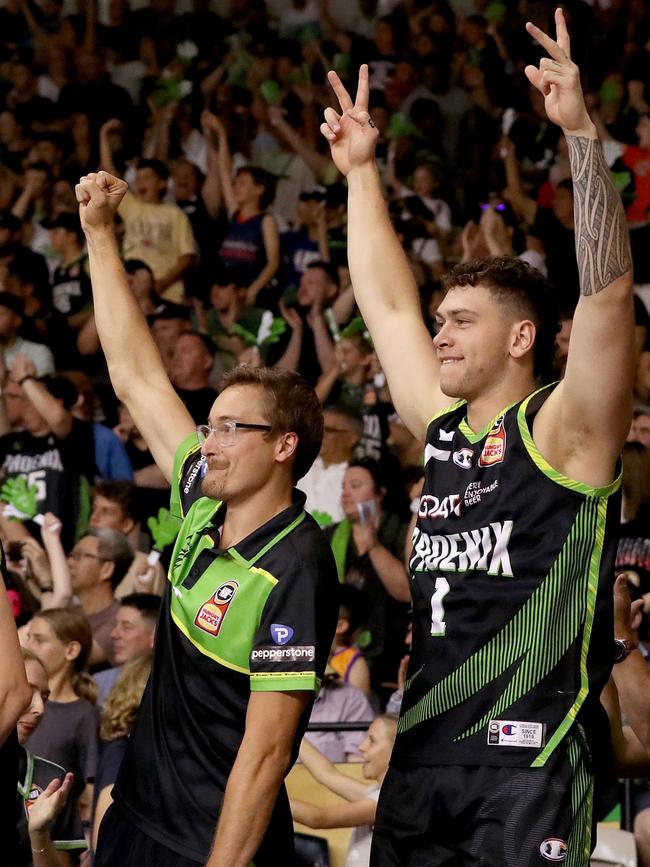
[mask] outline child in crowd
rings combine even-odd
[[[73,772],[74,778],[71,796],[75,801],[81,798],[82,815],[86,815],[86,805],[90,806],[97,758],[98,711],[95,706],[96,684],[86,669],[92,647],[92,635],[88,619],[78,610],[50,609],[39,612],[28,624],[27,648],[40,659],[47,674],[50,699],[46,706],[42,721],[37,730],[30,735],[25,745],[30,751]]]
[[[293,819],[311,828],[331,828],[354,827],[347,854],[346,867],[368,867],[372,832],[381,784],[387,771],[397,729],[397,720],[394,716],[384,715],[377,718],[368,729],[367,736],[359,748],[364,758],[363,775],[365,780],[377,782],[365,784],[342,773],[304,738],[300,748],[300,759],[317,781],[348,802],[329,806],[320,806],[292,799],[290,803]]]
[[[345,683],[349,683],[361,690],[366,696],[370,696],[370,674],[368,665],[361,651],[355,643],[355,636],[360,626],[366,620],[368,606],[362,591],[350,585],[343,584],[340,588],[340,602],[339,615],[332,650],[329,661],[331,667]]]

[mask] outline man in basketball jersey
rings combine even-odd
[[[538,387],[549,364],[558,323],[549,288],[539,273],[507,257],[459,266],[445,277],[447,293],[438,310],[439,331],[432,343],[422,320],[416,286],[388,216],[374,159],[377,132],[368,113],[368,71],[362,66],[355,104],[333,72],[329,76],[343,113],[327,108],[321,129],[349,186],[348,252],[355,297],[374,341],[398,414],[425,445],[425,481],[410,564],[414,615],[413,649],[395,749],[380,800],[371,860],[372,866],[477,865],[519,867],[563,861],[566,865],[587,865],[591,848],[594,778],[589,752],[601,730],[599,696],[615,657],[612,612],[613,530],[618,520],[617,459],[629,427],[634,355],[631,261],[624,209],[609,176],[595,128],[586,109],[562,11],[555,11],[556,41],[529,23],[526,29],[550,55],[525,71],[544,96],[547,115],[566,135],[574,186],[577,254],[581,286],[564,380],[555,386]]]

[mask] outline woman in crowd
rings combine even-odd
[[[88,620],[79,610],[50,609],[40,612],[28,624],[27,648],[40,658],[48,678],[49,698],[41,724],[30,736],[25,745],[30,751],[73,772],[72,798],[79,801],[83,817],[87,816],[92,797],[92,781],[95,775],[97,752],[98,711],[95,706],[96,686],[86,667],[92,648],[92,634]]]
[[[397,717],[384,715],[377,718],[368,729],[367,736],[359,748],[363,758],[363,776],[368,783],[353,779],[335,768],[333,764],[304,738],[300,748],[300,759],[317,781],[336,794],[341,796],[347,802],[330,806],[320,806],[292,799],[290,803],[293,819],[311,828],[329,828],[354,827],[348,848],[346,867],[368,867],[372,832],[381,784],[387,771],[397,729]]]
[[[124,665],[122,670],[109,695],[102,713],[100,732],[100,743],[99,758],[95,780],[95,792],[96,796],[93,820],[92,842],[95,850],[100,825],[103,817],[112,802],[112,788],[117,776],[136,717],[151,669],[151,657],[139,657]]]
[[[372,684],[375,688],[385,680],[394,681],[401,654],[401,628],[389,628],[390,624],[400,620],[405,614],[410,595],[406,571],[401,559],[404,546],[405,523],[401,515],[391,509],[386,499],[388,487],[379,464],[371,459],[365,458],[351,463],[345,473],[341,503],[345,516],[344,520],[326,530],[335,558],[340,580],[361,590],[367,595],[370,607],[368,619],[357,640],[357,644],[364,652],[371,667]]]

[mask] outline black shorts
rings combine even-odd
[[[204,865],[207,857],[200,862],[183,856],[145,834],[122,813],[116,805],[112,804],[102,820],[98,837],[97,851],[93,863],[94,867],[196,867]],[[285,827],[286,823],[275,823],[269,827],[253,862],[253,867],[294,867],[295,859],[293,828],[289,815],[289,825]],[[290,810],[286,802],[286,811]]]
[[[570,736],[542,768],[440,766],[405,769],[390,768],[381,789],[370,860],[370,867],[529,867],[561,863],[566,867],[587,867],[595,841],[593,814],[593,781],[582,740]]]

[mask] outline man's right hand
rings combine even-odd
[[[346,177],[352,169],[373,162],[377,140],[379,134],[368,113],[369,90],[368,66],[364,63],[360,68],[357,92],[354,104],[336,72],[332,71],[328,72],[328,79],[338,99],[343,114],[339,114],[332,108],[326,108],[325,113],[325,122],[320,126],[321,132],[330,144],[332,159],[341,173]]]
[[[128,188],[128,183],[104,171],[83,176],[75,188],[75,192],[79,207],[81,225],[85,232],[112,226],[115,213]]]

